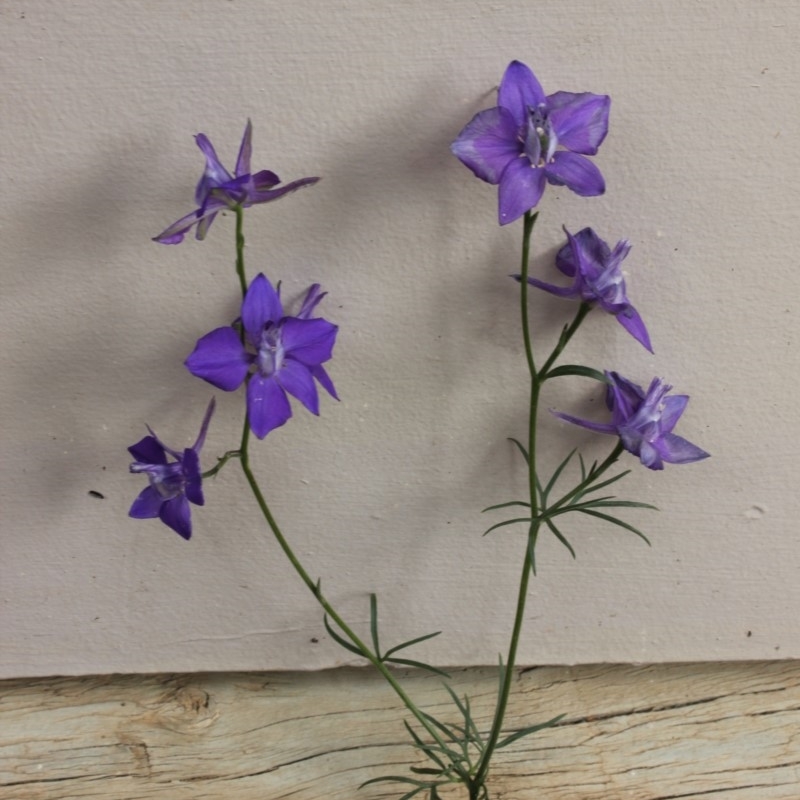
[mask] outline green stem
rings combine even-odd
[[[531,376],[535,381],[536,371],[530,331],[528,307],[528,292],[529,286],[527,280],[529,269],[530,243],[531,235],[538,216],[538,212],[533,214],[529,211],[524,215],[522,254],[521,259],[521,295],[520,293],[522,330],[527,363]]]
[[[560,355],[589,312],[592,308],[591,304],[586,302],[582,302],[572,322],[563,329],[557,345],[543,366],[540,372],[544,381],[550,368]]]
[[[540,524],[534,520],[529,530],[517,598],[516,612],[497,704],[489,738],[469,787],[471,800],[477,797],[485,783],[492,757],[500,736],[508,703],[524,617],[530,577],[533,565],[532,560]],[[530,254],[530,239],[538,214],[528,211],[524,218],[520,284],[521,288],[521,324],[527,364],[530,375],[530,407],[528,431],[528,477],[531,517],[535,517],[538,512],[538,498],[536,482],[536,439],[539,395],[542,383],[536,369],[530,329],[528,302],[528,278]],[[545,363],[552,363],[553,357]]]
[[[446,752],[447,746],[438,731],[418,708],[386,666],[348,625],[322,593],[319,583],[313,580],[295,554],[279,527],[268,506],[261,490],[250,467],[247,443],[249,436],[249,424],[245,421],[240,459],[242,468],[249,486],[266,521],[280,547],[296,572],[328,616],[389,684],[406,707],[440,747]]]
[[[245,296],[247,289],[247,282],[245,273],[244,256],[244,252],[245,242],[243,232],[243,225],[244,209],[239,204],[234,209],[236,221],[236,271],[239,279],[242,296]]]

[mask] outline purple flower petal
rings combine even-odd
[[[622,326],[626,330],[652,354],[653,350],[648,332],[643,321],[637,311],[632,306],[628,305],[625,309],[614,316]]]
[[[292,317],[287,317],[282,324],[281,337],[286,355],[310,367],[320,364],[330,359],[338,330],[337,326],[321,318],[307,319],[299,319]]]
[[[299,400],[305,407],[315,415],[319,415],[319,401],[317,389],[310,371],[308,367],[288,357],[283,363],[282,367],[276,375],[276,379],[282,388]]]
[[[196,210],[178,220],[152,239],[163,244],[177,244],[183,241],[185,235],[191,228],[199,223],[204,226],[203,231],[203,236],[216,215],[223,206],[215,201],[207,204],[205,210]]]
[[[148,464],[167,464],[165,449],[158,440],[157,437],[151,435],[145,437],[127,449],[137,462]]]
[[[551,413],[555,416],[565,421],[588,429],[597,432],[610,434],[617,433],[617,429],[615,425],[608,423],[599,423],[575,417],[571,415],[556,411],[551,409]]]
[[[250,167],[252,151],[252,123],[248,118],[236,162],[235,173],[237,177],[250,173]]]
[[[242,321],[246,332],[252,344],[257,347],[260,343],[261,335],[267,323],[275,324],[283,317],[283,310],[279,295],[263,273],[259,273],[252,281],[246,293],[242,306]]]
[[[130,517],[138,519],[145,519],[157,517],[164,499],[153,486],[147,486],[137,497],[134,501],[129,512]]]
[[[339,398],[331,379],[322,365],[317,365],[310,368],[313,376],[334,399],[339,400]]]
[[[532,71],[523,63],[515,60],[509,64],[501,81],[498,93],[498,106],[506,108],[512,115],[518,128],[526,124],[530,108],[534,109],[545,102],[545,96],[541,86]]]
[[[319,284],[314,284],[309,287],[300,309],[295,316],[300,319],[306,319],[310,318],[314,310],[321,300],[326,296],[327,292],[322,292]]]
[[[201,133],[195,137],[196,143],[206,157],[206,167],[196,188],[195,199],[198,206],[202,206],[212,188],[231,180],[233,176],[226,170],[219,160],[213,146],[207,136]]]
[[[204,444],[210,421],[215,409],[216,402],[214,396],[210,401],[203,419],[198,437],[192,449],[198,452],[201,450]]]
[[[661,404],[662,408],[661,417],[662,430],[668,433],[672,431],[687,405],[689,398],[687,395],[674,395],[664,398]]]
[[[217,328],[202,337],[197,343],[194,350],[184,363],[191,373],[226,391],[232,391],[238,388],[246,378],[253,357],[245,351],[237,334],[232,327]]]
[[[247,207],[254,204],[269,202],[276,200],[303,187],[315,184],[321,179],[318,177],[308,177],[293,181],[276,189],[266,190],[255,190],[250,193],[244,204]]]
[[[479,178],[493,185],[497,184],[509,163],[518,158],[520,150],[517,140],[517,127],[510,112],[502,108],[498,107],[478,113],[462,131],[451,146],[451,152],[455,155]]]
[[[160,520],[187,541],[191,538],[192,530],[190,508],[187,498],[181,494],[162,503],[158,516]]]
[[[553,160],[544,167],[548,180],[555,185],[563,185],[581,196],[596,196],[605,193],[605,182],[598,168],[584,156],[566,151],[558,151],[553,155]]]
[[[559,287],[528,276],[527,282],[531,285],[557,296],[566,298],[573,297],[580,291],[574,286],[568,287]],[[522,277],[518,275],[514,278],[518,280]]]
[[[259,439],[263,439],[269,432],[283,425],[292,415],[292,411],[285,393],[273,378],[267,378],[255,373],[249,381],[247,388],[247,402],[248,418],[252,431]]]
[[[610,105],[610,96],[587,93],[562,92],[551,94],[547,99],[549,118],[557,135],[559,144],[576,153],[594,156],[607,134]]]
[[[525,158],[516,158],[508,164],[501,178],[499,189],[499,221],[501,225],[509,224],[537,205],[544,191],[546,180],[545,170],[532,167],[529,161]]]
[[[669,433],[662,436],[655,445],[664,461],[679,464],[690,463],[710,457],[708,453],[681,437],[674,434]]]
[[[274,172],[267,170],[262,170],[252,176],[251,186],[252,192],[264,192],[273,188],[280,183],[280,179]],[[307,182],[315,182],[319,180],[318,178],[301,179]]]
[[[200,506],[204,505],[204,496],[202,490],[202,478],[200,470],[199,456],[195,449],[187,448],[183,453],[182,461],[186,482],[184,491],[188,500],[195,504]]]

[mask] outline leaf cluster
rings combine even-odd
[[[577,451],[573,449],[558,466],[545,485],[535,476],[537,513],[510,519],[494,524],[485,531],[485,535],[503,527],[519,523],[528,523],[532,531],[537,531],[543,525],[547,527],[575,558],[576,552],[554,520],[568,513],[578,513],[590,516],[618,526],[636,535],[649,544],[649,540],[639,529],[615,515],[608,513],[608,509],[629,508],[658,509],[653,505],[635,501],[618,499],[614,494],[599,495],[595,494],[614,484],[630,473],[629,469],[607,478],[603,476],[616,459],[611,457],[601,464],[595,461],[588,469],[582,455],[578,453],[580,480],[576,486],[555,500],[551,500],[554,488]],[[484,508],[484,512],[513,507],[522,507],[531,510],[531,502],[514,500]],[[529,540],[529,560],[535,573],[534,549],[537,535],[530,535]],[[512,438],[513,442],[527,463],[530,464],[528,452],[521,442]]]
[[[427,758],[429,766],[409,767],[415,777],[399,775],[380,776],[367,781],[361,786],[383,782],[401,783],[411,787],[399,800],[408,800],[426,791],[428,800],[441,800],[439,788],[451,784],[463,784],[468,788],[470,800],[489,800],[489,795],[485,784],[485,771],[481,773],[480,767],[485,757],[488,744],[488,734],[479,729],[473,717],[468,697],[461,698],[445,683],[445,688],[460,715],[459,722],[446,723],[429,714],[424,714],[425,718],[441,735],[441,742],[425,742],[406,720],[404,724],[413,742],[413,747]],[[497,743],[493,749],[501,749],[522,738],[557,724],[565,715],[560,715],[545,722],[523,728],[513,732]],[[500,676],[501,687],[506,677],[506,671],[501,663]],[[484,778],[477,778],[480,773]]]
[[[373,654],[377,662],[421,669],[437,674],[444,677],[449,677],[448,673],[438,668],[418,660],[399,657],[395,654],[407,648],[440,635],[441,631],[425,634],[391,647],[385,651],[381,650],[379,637],[378,608],[377,597],[375,593],[370,593],[370,632],[373,649]],[[364,657],[366,653],[334,629],[326,614],[323,619],[325,627],[328,633],[340,646],[356,655]]]

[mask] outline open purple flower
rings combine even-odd
[[[499,88],[497,107],[478,113],[462,131],[451,146],[451,151],[482,180],[499,187],[499,221],[502,226],[512,222],[537,205],[547,183],[567,187],[581,196],[596,196],[605,192],[605,182],[597,167],[584,156],[595,154],[607,134],[610,100],[609,96],[581,93],[559,92],[546,96],[532,71],[523,63],[514,61],[507,67]]]
[[[191,537],[192,528],[189,502],[203,506],[202,479],[199,461],[199,454],[204,442],[210,419],[216,402],[212,399],[205,414],[197,440],[191,448],[187,448],[181,453],[164,445],[149,427],[150,434],[128,449],[136,461],[130,465],[130,472],[147,474],[149,485],[141,492],[132,505],[129,514],[132,518],[145,519],[158,517],[165,524],[187,540]],[[168,461],[168,455],[176,460]]]
[[[245,335],[245,345],[233,327],[218,328],[201,338],[185,363],[191,373],[226,391],[234,391],[247,379],[247,412],[251,428],[258,438],[263,438],[272,430],[284,424],[293,415],[286,393],[292,395],[314,414],[319,414],[319,402],[315,379],[332,396],[338,399],[333,385],[322,364],[330,359],[338,328],[324,319],[310,317],[316,306],[324,296],[318,284],[310,286],[297,316],[285,316],[279,294],[262,273],[251,282],[243,301],[241,319]]]
[[[204,239],[216,215],[222,210],[238,207],[246,208],[250,206],[275,200],[303,186],[317,183],[318,177],[302,178],[276,189],[281,179],[274,173],[265,169],[252,175],[250,166],[252,147],[252,124],[248,120],[240,147],[234,172],[232,176],[221,163],[211,143],[205,134],[199,134],[194,138],[206,159],[206,168],[196,188],[195,198],[198,209],[178,220],[153,239],[163,244],[178,244],[192,227],[196,225],[196,239]]]
[[[596,303],[607,312],[615,316],[619,323],[651,353],[652,349],[649,335],[643,321],[626,296],[625,282],[620,266],[630,250],[630,243],[626,240],[619,241],[613,250],[588,226],[574,236],[564,229],[569,242],[556,255],[556,266],[563,273],[574,280],[571,287],[560,287],[529,277],[527,283],[557,296],[569,298],[578,298],[587,303]]]
[[[664,462],[681,464],[694,462],[709,457],[708,453],[672,432],[690,399],[685,395],[666,396],[672,388],[657,377],[653,379],[646,393],[641,387],[622,377],[617,372],[605,372],[608,382],[606,402],[613,415],[611,423],[604,424],[581,419],[561,412],[552,412],[561,419],[597,432],[618,435],[625,449],[640,458],[641,462],[650,469],[659,470],[664,469]]]

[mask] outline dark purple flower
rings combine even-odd
[[[192,530],[189,502],[203,506],[202,479],[199,461],[199,453],[203,445],[216,402],[212,399],[205,414],[197,440],[191,448],[187,448],[181,453],[164,445],[149,427],[150,434],[128,449],[136,461],[129,466],[132,473],[146,473],[150,484],[141,492],[132,505],[129,513],[131,517],[139,519],[158,518],[185,539],[190,539]],[[175,460],[167,461],[168,454]]]
[[[276,174],[268,170],[263,170],[254,174],[250,172],[252,125],[248,120],[238,154],[234,175],[230,174],[220,162],[211,143],[205,134],[198,134],[195,139],[206,159],[206,168],[196,188],[195,199],[198,206],[196,210],[172,224],[158,236],[154,237],[154,241],[167,244],[178,244],[192,227],[197,225],[196,238],[202,241],[218,212],[239,206],[243,208],[277,199],[301,187],[315,183],[320,179],[316,177],[302,178],[279,188],[274,188],[281,182]]]
[[[630,243],[626,240],[619,241],[613,250],[588,226],[574,236],[564,229],[569,242],[556,255],[556,267],[574,281],[572,287],[560,287],[529,277],[527,283],[561,297],[577,298],[589,303],[596,303],[607,312],[613,315],[628,332],[647,349],[652,352],[650,339],[643,320],[627,298],[624,278],[620,266],[630,250]]]
[[[708,453],[679,436],[671,432],[685,409],[689,399],[686,395],[666,396],[672,387],[663,383],[662,379],[654,378],[646,393],[637,385],[622,377],[617,372],[605,372],[610,383],[607,388],[606,403],[612,414],[612,423],[603,424],[581,419],[559,412],[553,412],[561,419],[597,432],[618,435],[625,449],[640,458],[641,462],[650,469],[659,470],[664,469],[664,462],[681,464],[694,462],[709,457]]]
[[[218,328],[201,338],[185,363],[191,373],[226,391],[234,391],[247,379],[247,407],[250,427],[258,438],[263,438],[272,430],[284,424],[293,415],[286,392],[296,397],[310,412],[319,415],[319,402],[315,379],[334,397],[338,399],[333,385],[322,364],[330,359],[338,328],[324,319],[311,317],[312,311],[324,296],[318,284],[310,286],[297,316],[285,316],[279,294],[262,273],[251,282],[243,301],[241,317],[246,343],[254,352],[248,350],[233,327]]]
[[[581,196],[597,196],[605,191],[604,179],[595,165],[584,156],[595,154],[607,134],[610,98],[602,94],[559,92],[546,96],[532,71],[523,63],[513,60],[506,70],[499,88],[497,106],[477,114],[461,132],[451,147],[452,152],[481,179],[499,187],[499,221],[501,225],[512,222],[537,205],[547,182],[568,188]]]

